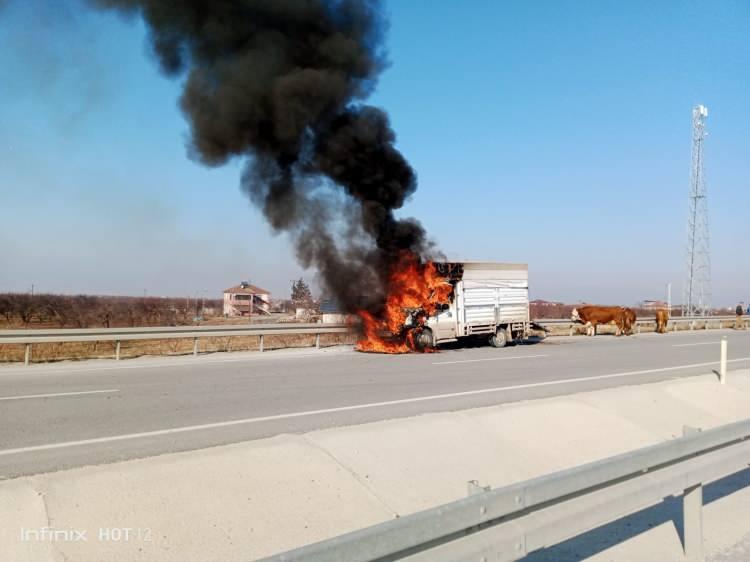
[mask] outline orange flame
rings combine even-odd
[[[413,254],[405,253],[398,262],[391,273],[389,281],[389,288],[382,318],[378,318],[366,311],[359,311],[364,333],[357,345],[357,350],[367,352],[392,353],[407,353],[417,349],[414,338],[427,318],[436,312],[438,305],[448,302],[453,288],[446,278],[439,274],[434,263],[430,262],[423,263]],[[409,313],[416,310],[420,311],[416,316],[418,325],[408,330],[404,330],[404,325]],[[383,333],[390,333],[393,337],[387,339],[383,337]]]

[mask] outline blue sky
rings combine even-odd
[[[676,302],[680,300],[684,271],[692,106],[701,102],[709,107],[706,159],[712,242],[714,304],[725,305],[750,298],[750,263],[745,246],[750,239],[750,110],[750,5],[745,0],[644,2],[596,1],[467,1],[392,0],[386,4],[391,23],[387,40],[390,62],[370,102],[388,110],[402,150],[419,174],[419,190],[399,214],[417,217],[449,258],[528,262],[533,297],[631,304],[642,299],[663,297],[665,283],[672,282]],[[181,82],[162,77],[147,50],[141,22],[83,9],[81,0],[64,2],[11,0],[0,15],[0,290],[80,292],[108,294],[215,295],[243,278],[286,297],[291,278],[315,273],[301,271],[284,236],[275,236],[239,191],[240,161],[209,170],[190,160],[185,151],[188,126],[177,106]]]

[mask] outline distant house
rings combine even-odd
[[[539,306],[543,307],[556,306],[564,306],[564,304],[560,302],[548,301],[541,299],[535,299],[537,300],[533,300],[528,303],[532,306]]]
[[[225,317],[248,316],[255,314],[270,314],[270,292],[244,281],[237,285],[224,290],[223,307],[223,313]]]
[[[668,304],[660,300],[645,300],[641,302],[641,307],[645,310],[651,311],[655,311],[660,309],[664,309],[668,308]]]
[[[536,319],[557,318],[564,318],[569,316],[573,307],[557,301],[549,301],[541,299],[536,299],[529,302],[530,312],[531,316]]]

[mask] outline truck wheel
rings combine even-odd
[[[496,348],[501,348],[506,346],[507,342],[507,334],[505,329],[499,328],[496,333],[490,336],[489,341],[490,345]]]
[[[431,330],[426,328],[419,333],[415,339],[415,344],[419,351],[423,351],[430,348],[434,347],[434,341],[433,334]]]

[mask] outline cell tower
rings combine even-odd
[[[703,316],[708,314],[710,310],[711,288],[711,272],[707,196],[704,172],[704,140],[707,135],[705,125],[708,115],[707,107],[699,105],[692,110],[692,144],[691,177],[689,200],[687,252],[687,277],[684,289],[683,316]]]

